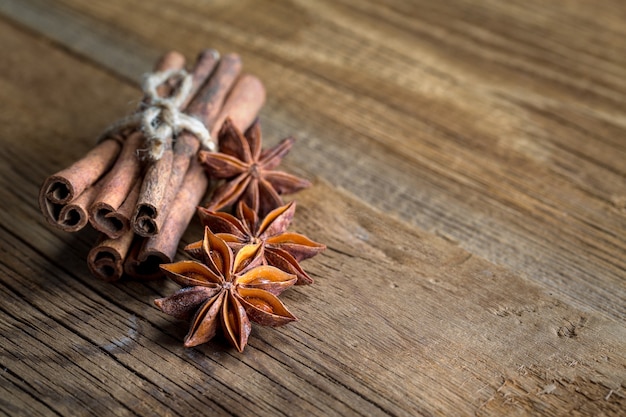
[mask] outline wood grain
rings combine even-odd
[[[198,2],[190,0],[141,2],[65,0],[53,3],[38,0],[1,2],[0,17],[0,134],[3,146],[0,167],[0,289],[4,301],[0,306],[0,415],[479,415],[619,415],[626,407],[626,121],[622,108],[626,97],[626,8],[618,1],[388,1]],[[132,108],[140,95],[135,83],[160,52],[175,47],[191,58],[204,47],[241,53],[246,71],[259,76],[268,89],[268,103],[261,114],[268,145],[291,133],[300,139],[284,163],[288,171],[316,180],[313,188],[297,196],[298,208],[293,228],[329,245],[325,253],[303,264],[316,283],[288,291],[283,299],[301,321],[279,329],[254,328],[246,353],[237,355],[221,339],[193,350],[181,348],[186,325],[161,314],[151,300],[175,291],[172,282],[106,284],[90,277],[85,260],[96,233],[64,234],[48,227],[36,207],[38,188],[44,177],[68,165],[92,147],[99,130]],[[200,226],[194,222],[182,241],[197,240]]]
[[[127,2],[65,2],[62,8],[36,2],[27,6],[40,13],[25,22],[37,27],[42,16],[61,15],[58,25],[108,25],[106,41],[124,45],[120,32],[149,49],[181,48],[190,55],[206,45],[207,38],[220,50],[240,50],[248,69],[261,77],[270,92],[265,128],[271,138],[296,132],[305,139],[292,161],[307,174],[322,176],[376,206],[420,227],[458,242],[467,250],[540,281],[581,307],[592,302],[607,315],[619,319],[626,313],[623,292],[616,293],[612,288],[623,287],[624,243],[626,187],[624,119],[619,109],[626,72],[620,64],[620,14],[596,10],[591,2],[573,2],[565,17],[538,2],[532,12],[524,11],[526,2],[503,8],[496,2],[447,2],[442,6],[425,2],[413,7],[397,1],[393,6],[308,2],[253,4],[242,2],[230,7],[217,3],[213,8],[183,1],[174,9],[164,4],[127,6]],[[182,29],[170,32],[166,38],[159,37],[160,21],[181,21]],[[87,55],[97,63],[107,62],[107,53],[94,49]],[[580,26],[589,28],[569,38],[567,30]],[[606,21],[607,30],[597,34],[597,20]],[[114,71],[118,62],[113,55],[107,65]],[[146,23],[141,19],[144,12],[156,17]],[[596,52],[595,40],[602,43],[604,52]],[[211,24],[201,17],[207,14],[215,17]],[[76,39],[70,46],[83,51]],[[100,30],[91,36],[101,42]],[[585,5],[596,13],[585,15]],[[591,74],[581,81],[581,70]],[[126,77],[137,77],[137,73],[125,72]]]

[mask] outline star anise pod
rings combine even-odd
[[[313,281],[300,266],[299,262],[315,255],[325,249],[325,245],[313,241],[303,235],[286,231],[294,216],[296,205],[295,200],[283,206],[275,209],[261,221],[255,212],[242,201],[237,205],[237,218],[225,212],[216,212],[199,206],[198,211],[201,222],[236,251],[249,244],[261,244],[264,263],[276,267],[297,276],[297,284],[309,284]],[[194,257],[202,256],[201,251],[202,242],[198,241],[187,246],[185,250]]]
[[[205,169],[212,178],[227,180],[216,189],[207,207],[215,211],[234,204],[241,200],[261,216],[282,205],[281,194],[289,194],[310,186],[310,182],[287,173],[274,170],[291,148],[295,140],[292,136],[285,139],[275,146],[266,150],[261,151],[261,129],[258,120],[243,134],[234,126],[230,119],[226,119],[220,131],[219,138],[219,152],[200,151],[200,160]]]
[[[187,319],[193,315],[191,327],[184,341],[184,347],[192,347],[206,342],[213,338],[219,326],[230,343],[241,352],[247,343],[251,329],[250,320],[265,326],[278,326],[286,324],[296,319],[276,296],[295,283],[296,277],[272,266],[261,265],[261,248],[260,244],[243,246],[234,256],[232,249],[206,227],[201,249],[204,262],[186,261],[160,265],[170,279],[185,287],[168,297],[155,300],[155,304],[165,313],[181,319]]]

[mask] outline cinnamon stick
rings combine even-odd
[[[230,118],[233,124],[244,132],[253,123],[256,118],[265,101],[266,94],[265,89],[261,81],[255,76],[249,74],[245,74],[240,77],[227,98],[218,116],[214,122],[211,129],[211,134],[213,138],[217,138],[219,132],[226,118]]]
[[[84,157],[67,168],[47,178],[40,189],[39,200],[40,208],[44,216],[49,223],[66,231],[75,231],[75,225],[80,222],[67,222],[59,216],[63,206],[75,199],[100,178],[114,163],[121,148],[121,144],[117,141],[111,140],[105,140],[90,151]]]
[[[214,49],[205,49],[198,54],[192,73],[192,89],[186,100],[181,107],[187,109],[190,104],[196,96],[201,87],[206,84],[220,59],[220,53]]]
[[[100,184],[96,183],[81,193],[78,197],[69,203],[64,205],[62,204],[56,205],[48,201],[45,202],[49,207],[49,214],[57,213],[51,206],[55,207],[59,211],[54,224],[60,227],[65,231],[70,232],[74,232],[83,228],[88,222],[88,209],[100,189]]]
[[[180,240],[207,188],[208,179],[197,158],[200,143],[193,134],[183,133],[177,138],[176,145],[164,156],[162,165],[151,166],[141,186],[139,179],[143,167],[136,155],[143,142],[141,131],[127,132],[125,140],[119,138],[120,134],[102,141],[80,161],[46,180],[40,194],[40,205],[48,221],[67,230],[79,230],[89,220],[96,229],[104,232],[88,256],[88,265],[93,274],[100,279],[107,281],[118,280],[124,273],[143,279],[162,276],[158,264],[173,261]],[[215,67],[218,59],[216,51],[208,50],[200,54],[192,75],[192,93],[181,107],[187,106],[187,113],[203,121],[215,139],[226,117],[230,117],[239,129],[246,130],[256,117],[265,99],[265,91],[260,81],[249,75],[239,76],[242,60],[236,55],[226,55]],[[129,218],[144,186],[146,190],[152,187],[162,187],[151,192],[157,196],[158,234],[149,238],[138,237],[132,228],[128,228]],[[179,53],[168,53],[157,65],[157,70],[181,69],[185,59]],[[161,86],[159,92],[177,88],[177,79]]]
[[[100,191],[89,209],[89,220],[94,228],[112,237],[119,235],[119,231],[123,229],[124,225],[120,223],[119,219],[116,213],[129,194],[134,184],[137,182],[141,168],[141,162],[137,156],[137,151],[143,144],[144,139],[141,132],[133,132],[125,141],[122,150],[116,163],[111,170],[106,176],[102,185]]]
[[[134,248],[129,255],[124,267],[127,274],[134,278],[151,279],[160,277],[162,274],[158,266],[159,264],[172,262],[177,249],[179,240],[186,229],[194,214],[197,206],[200,202],[206,190],[208,180],[199,162],[194,160],[173,203],[171,212],[158,235],[145,239],[141,248]]]
[[[121,152],[116,163],[111,170],[100,192],[90,208],[89,212],[90,222],[94,228],[106,234],[112,238],[120,236],[130,224],[120,220],[117,211],[127,196],[138,177],[142,164],[137,155],[144,138],[141,132],[133,132],[125,141]],[[203,64],[197,66],[198,71],[192,78],[192,92],[196,91],[210,73],[216,57],[217,51],[211,51],[200,56],[207,57],[209,62],[214,62],[207,67]],[[184,58],[178,60],[175,55],[170,54],[160,62],[172,67],[168,69],[182,69],[172,65],[184,65]],[[158,92],[166,96],[174,86],[161,85]],[[168,61],[168,57],[175,62]]]
[[[88,266],[94,276],[102,280],[109,282],[117,280],[121,278],[124,272],[123,265],[132,243],[135,238],[134,232],[130,226],[130,217],[136,204],[139,192],[141,182],[137,181],[135,185],[118,211],[111,214],[122,226],[114,236],[108,236],[102,233],[96,244],[90,251],[87,258]]]
[[[137,179],[131,190],[117,210],[113,210],[111,206],[102,206],[98,212],[98,216],[102,216],[98,224],[99,227],[106,226],[106,229],[99,230],[110,238],[114,239],[119,237],[126,233],[128,230],[132,230],[130,222],[132,214],[135,208],[141,184],[141,180]]]
[[[188,170],[191,158],[195,157],[200,147],[198,139],[193,135],[184,131],[177,139],[173,151],[173,159],[168,169],[154,166],[155,176],[146,177],[144,185],[133,221],[133,227],[138,235],[149,237],[158,234],[168,214],[169,206],[180,188],[184,177]],[[221,59],[215,72],[197,94],[189,105],[186,112],[202,121],[210,128],[218,117],[223,104],[241,69],[241,58],[235,54],[228,54]],[[155,190],[151,193],[147,192]]]
[[[110,282],[118,280],[122,277],[124,270],[123,265],[132,243],[135,238],[134,232],[130,228],[127,232],[117,239],[109,239],[106,235],[102,234],[95,246],[90,251],[87,258],[88,267],[94,276],[104,281]]]
[[[64,210],[64,206],[78,198],[84,191],[88,189],[109,170],[116,160],[122,147],[120,137],[105,138],[82,158],[67,168],[62,170],[47,178],[42,185],[39,196],[39,205],[44,217],[51,224],[63,230],[71,232],[79,230],[86,225],[85,208],[81,205],[87,200],[86,196],[80,203]],[[154,67],[158,71],[184,67],[184,55],[173,51],[164,54]]]
[[[175,70],[184,68],[186,60],[184,55],[177,51],[168,51],[161,56],[156,63],[154,67],[154,71],[162,71]]]
[[[163,197],[168,191],[168,185],[172,170],[173,152],[171,146],[167,146],[161,158],[150,165],[145,175],[136,209],[132,220],[134,231],[143,236],[150,236],[156,234],[162,225],[161,220],[157,223],[154,219],[163,219],[165,215],[160,215]],[[189,108],[198,100],[195,96],[199,89],[207,80],[218,62],[219,56],[216,50],[209,49],[202,52],[198,57],[193,73],[192,90],[184,106]]]
[[[125,264],[125,272],[132,277],[143,279],[159,278],[162,274],[158,266],[159,264],[172,262],[176,253],[178,243],[195,212],[196,207],[206,191],[208,180],[195,154],[190,160],[190,167],[183,179],[180,189],[172,203],[166,220],[159,234],[145,239],[142,246],[133,248]],[[261,82],[255,77],[247,75],[239,80],[217,117],[223,121],[230,114],[236,115],[233,122],[240,130],[245,131],[255,120],[265,100],[265,90]]]

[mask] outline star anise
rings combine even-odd
[[[193,315],[192,323],[184,342],[184,347],[192,347],[206,342],[213,338],[220,326],[228,341],[241,352],[247,343],[251,329],[250,320],[265,326],[278,326],[286,324],[296,319],[276,296],[295,283],[296,277],[272,266],[261,265],[261,245],[246,245],[239,250],[236,255],[224,241],[205,228],[205,233],[201,249],[204,262],[186,261],[160,265],[168,277],[184,287],[169,297],[155,300],[155,304],[164,312],[177,318],[186,319]]]
[[[261,151],[261,129],[258,120],[243,134],[234,126],[230,119],[226,119],[220,131],[219,138],[219,148],[221,152],[213,152],[203,151],[199,153],[201,162],[208,173],[212,178],[227,180],[216,189],[207,207],[215,211],[234,204],[241,200],[262,216],[283,204],[280,194],[289,194],[310,186],[310,182],[287,173],[274,170],[291,148],[295,140],[292,136],[285,139],[275,146],[266,150]]]
[[[225,212],[216,212],[199,206],[198,211],[201,223],[226,242],[236,252],[246,245],[253,244],[261,244],[263,256],[263,263],[276,267],[297,276],[297,284],[309,284],[313,281],[300,266],[299,262],[315,255],[325,249],[325,245],[313,241],[303,235],[286,231],[294,216],[296,205],[294,201],[273,210],[261,221],[255,212],[247,206],[244,202],[240,202],[237,207],[237,218]],[[188,253],[195,257],[201,256],[202,241],[189,244],[185,249]]]

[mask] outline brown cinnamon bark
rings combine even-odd
[[[131,228],[127,232],[117,239],[111,239],[103,234],[89,253],[87,258],[88,266],[94,276],[104,281],[110,282],[118,280],[122,277],[124,270],[123,265],[132,243],[137,238]]]
[[[57,213],[54,209],[58,210],[58,216],[56,216],[54,225],[61,227],[64,231],[73,232],[80,230],[88,223],[89,218],[88,213],[88,209],[98,193],[101,184],[96,183],[87,189],[71,202],[65,205],[59,204],[59,205],[46,201],[49,209],[49,213]]]
[[[96,214],[91,213],[89,219],[95,227],[94,220],[95,216],[98,216],[97,229],[112,239],[118,238],[124,234],[129,230],[132,230],[131,225],[131,217],[135,208],[141,184],[141,180],[137,179],[131,190],[117,210],[112,208],[114,207],[104,204],[98,206]],[[99,193],[93,195],[95,199]],[[92,203],[91,208],[95,205]]]
[[[169,211],[169,207],[176,195],[188,170],[191,158],[195,157],[200,147],[198,139],[193,135],[184,131],[177,139],[173,151],[173,158],[168,172],[165,168],[154,167],[155,175],[145,180],[145,194],[143,190],[133,221],[133,227],[136,233],[142,236],[153,236],[159,233]],[[186,113],[203,121],[206,126],[212,127],[219,116],[222,106],[241,69],[241,58],[235,54],[228,54],[222,58],[215,72],[201,89],[188,107]],[[151,195],[147,192],[151,190],[155,190]],[[156,175],[158,168],[160,176]]]
[[[169,263],[173,261],[180,240],[195,212],[196,208],[206,191],[208,180],[201,165],[195,155],[190,160],[190,167],[183,180],[179,191],[173,200],[166,220],[159,234],[145,239],[141,248],[134,246],[124,266],[126,274],[141,279],[152,279],[163,276],[158,266],[162,263]],[[246,76],[241,78],[246,80],[243,84],[237,83],[239,88],[235,87],[224,105],[224,109],[230,109],[231,114],[237,114],[234,122],[240,130],[245,131],[256,118],[265,100],[265,90],[262,84],[256,77]],[[229,114],[223,114],[223,109],[219,116],[223,121]]]
[[[47,178],[41,188],[39,196],[40,209],[49,223],[67,231],[76,231],[76,224],[86,225],[82,222],[67,221],[59,216],[63,206],[75,199],[102,176],[114,163],[121,148],[120,142],[112,140],[107,140],[102,142],[89,152],[84,157],[67,168]]]
[[[133,248],[125,264],[125,272],[132,277],[142,279],[151,279],[160,277],[162,274],[159,268],[159,264],[172,262],[180,239],[191,219],[206,190],[208,180],[203,169],[198,162],[194,160],[171,207],[171,212],[158,235],[145,239],[141,248]]]
[[[192,72],[192,88],[190,93],[181,107],[187,109],[190,104],[194,100],[200,89],[202,87],[206,84],[217,65],[220,60],[220,56],[217,50],[211,49],[206,49],[197,55],[195,66]]]
[[[226,118],[230,118],[234,125],[239,128],[243,132],[253,123],[256,118],[265,101],[266,93],[265,89],[261,81],[256,77],[245,73],[236,83],[226,100],[218,116],[211,127],[211,133],[212,137],[217,139],[220,130]]]
[[[144,139],[141,132],[134,132],[128,137],[124,143],[123,148],[116,163],[104,179],[100,191],[89,209],[89,220],[93,227],[111,237],[117,236],[124,226],[119,220],[115,213],[126,199],[130,192],[134,184],[138,181],[141,168],[141,162],[137,155],[137,151],[143,144]]]
[[[186,60],[184,55],[177,51],[168,51],[162,55],[156,63],[154,67],[154,71],[163,71],[180,69],[184,68]]]
[[[63,206],[77,199],[84,191],[88,189],[109,170],[116,160],[122,147],[120,139],[118,136],[104,139],[81,159],[77,161],[69,167],[47,178],[40,189],[39,200],[40,208],[44,216],[49,223],[63,230],[71,232],[79,230],[85,225],[84,218],[84,207],[78,204],[64,210]],[[177,52],[173,51],[164,54],[155,67],[157,71],[180,68],[184,66],[184,56]],[[88,199],[82,198],[83,202]]]
[[[128,208],[132,206],[139,189],[137,180],[142,168],[136,154],[143,142],[141,132],[130,132],[125,140],[104,140],[82,160],[60,173],[61,182],[53,176],[45,183],[40,195],[42,210],[51,223],[68,230],[79,230],[86,222],[85,208],[89,207],[89,217],[94,227],[117,238],[113,239],[103,235],[88,256],[89,267],[94,275],[103,280],[112,281],[120,278],[124,272],[141,279],[153,278],[161,275],[158,264],[173,261],[179,241],[207,188],[208,180],[196,157],[200,145],[198,139],[187,133],[181,134],[170,154],[171,162],[166,160],[164,172],[156,170],[155,176],[165,179],[168,186],[160,199],[165,201],[159,234],[147,239],[135,235],[133,229],[106,228],[102,226],[123,224]],[[230,115],[241,130],[246,130],[256,117],[265,99],[265,91],[259,80],[248,75],[238,78],[242,60],[236,55],[228,55],[221,60],[210,81],[200,86],[214,66],[217,58],[215,51],[205,51],[200,57],[193,74],[194,88],[199,89],[194,99],[189,103],[187,113],[203,121],[215,137],[226,117]],[[184,63],[181,54],[171,53],[160,62],[158,70],[180,68]],[[167,91],[175,85],[161,87]]]
[[[168,144],[161,158],[150,165],[145,175],[136,209],[133,216],[133,227],[137,233],[143,236],[150,236],[156,234],[163,223],[154,219],[166,217],[160,214],[164,195],[168,192],[168,185],[172,170],[173,149]],[[189,107],[198,100],[197,93],[206,82],[218,62],[219,56],[216,50],[208,49],[199,54],[193,73],[193,87],[184,106],[187,107],[187,103],[192,103]]]
[[[201,120],[209,127],[213,124],[222,107],[224,101],[241,72],[242,64],[240,56],[236,54],[227,54],[221,60],[215,72],[206,84],[202,88],[198,95],[189,106],[188,113]]]

